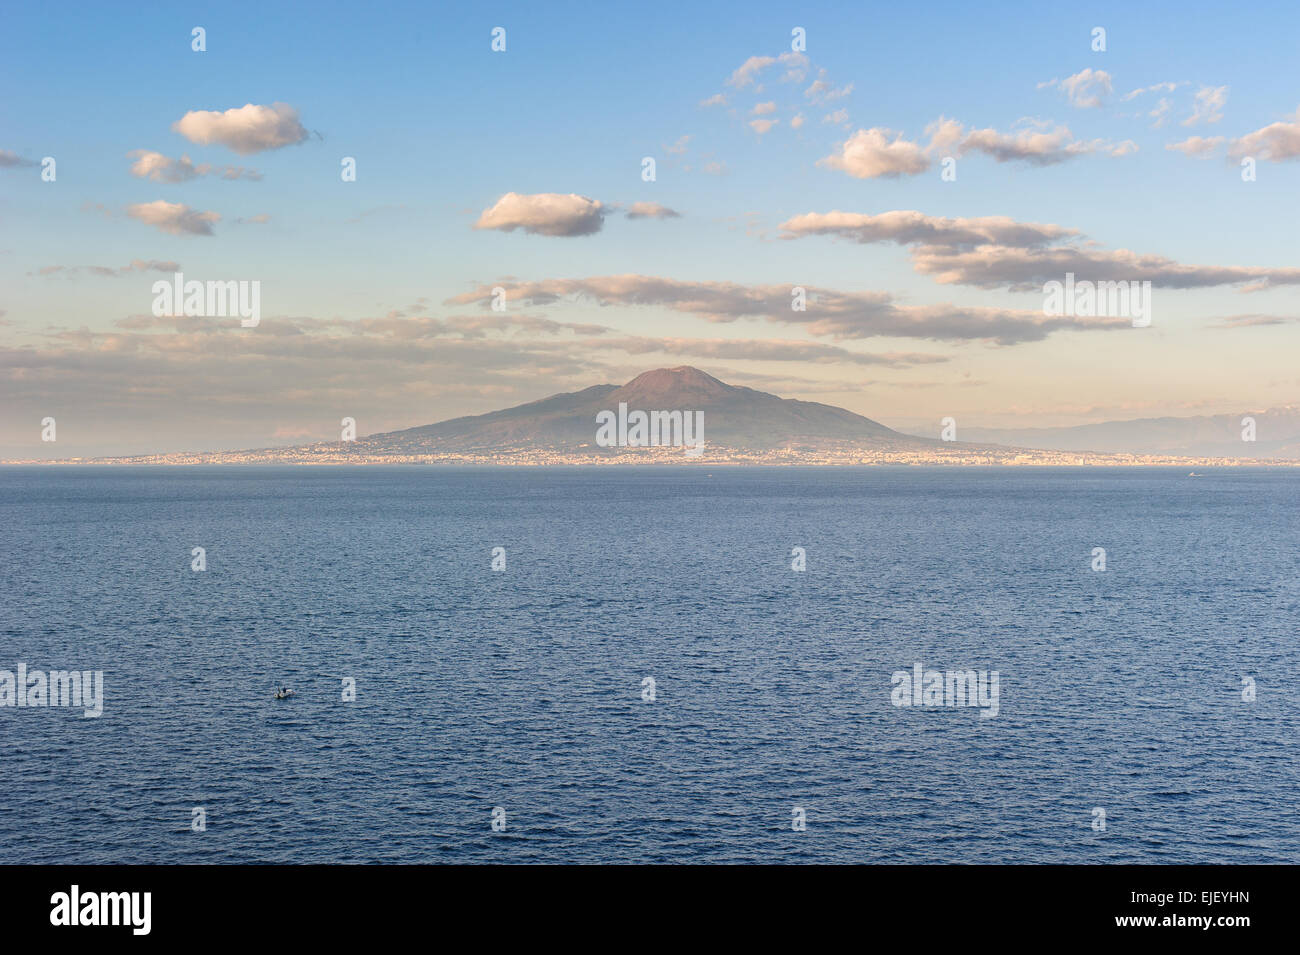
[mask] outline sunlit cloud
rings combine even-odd
[[[491,306],[493,287],[503,287],[512,301],[539,308],[582,299],[601,306],[658,307],[694,315],[710,322],[728,323],[743,319],[761,319],[778,324],[799,326],[813,336],[844,340],[877,337],[895,337],[949,341],[983,341],[1006,345],[1040,340],[1056,330],[1128,327],[1127,320],[1043,315],[1041,311],[937,305],[902,305],[886,292],[845,292],[812,286],[802,287],[808,302],[804,311],[792,309],[792,285],[745,285],[728,282],[695,282],[631,274],[577,279],[549,279],[531,282],[502,281],[449,299],[447,304]]]
[[[217,212],[195,210],[182,203],[172,203],[162,200],[156,200],[148,203],[134,204],[127,207],[126,212],[130,217],[172,235],[190,235],[209,236],[214,235],[212,225],[222,219]]]
[[[309,133],[300,122],[297,110],[285,103],[275,103],[270,106],[249,104],[242,107],[229,109],[223,112],[201,110],[188,112],[172,125],[173,130],[194,143],[203,145],[220,144],[242,155],[280,148],[307,140]]]
[[[511,232],[518,228],[527,233],[549,236],[572,237],[594,234],[602,229],[607,209],[601,201],[574,194],[545,193],[529,195],[510,192],[499,198],[495,204],[480,215],[474,228]]]
[[[130,168],[131,175],[157,182],[178,183],[205,176],[213,176],[229,180],[241,179],[259,180],[263,177],[258,171],[240,166],[216,166],[206,163],[194,164],[186,154],[177,159],[170,158],[159,152],[142,149],[129,152],[127,157],[135,159]]]

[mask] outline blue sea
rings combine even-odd
[[[669,863],[1300,863],[1300,640],[1300,471],[1061,468],[713,468],[481,469],[287,468],[0,468],[0,670],[103,670],[103,715],[56,707],[0,707],[0,860],[10,863]],[[892,675],[922,668],[999,672],[997,716],[966,706],[895,706]],[[206,571],[192,570],[193,548],[205,548]],[[804,548],[806,570],[792,571],[794,547]],[[1106,570],[1094,570],[1094,548],[1106,549]],[[504,548],[505,570],[492,570],[494,548]]]

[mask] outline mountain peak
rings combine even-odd
[[[683,365],[672,368],[661,368],[643,373],[614,392],[609,399],[614,402],[625,401],[631,406],[655,407],[665,409],[697,406],[735,393],[737,389],[692,366]]]

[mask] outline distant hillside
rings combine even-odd
[[[1150,418],[1108,422],[1064,428],[1012,429],[964,428],[958,434],[965,441],[1011,445],[1026,448],[1079,452],[1161,454],[1195,457],[1223,457],[1243,459],[1300,459],[1300,408],[1286,407],[1266,411],[1210,416]],[[1248,416],[1255,420],[1256,441],[1251,442],[1242,440],[1243,418]]]
[[[603,410],[617,411],[619,403],[626,403],[629,410],[703,412],[704,444],[755,450],[813,447],[829,442],[850,442],[875,450],[925,450],[941,442],[902,434],[875,421],[840,408],[814,402],[787,399],[748,388],[729,385],[691,366],[648,371],[622,386],[599,385],[499,411],[360,438],[356,441],[356,451],[373,454],[490,451],[524,448],[601,451],[595,445],[596,415]]]

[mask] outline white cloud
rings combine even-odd
[[[770,131],[775,125],[779,124],[779,120],[771,119],[755,119],[750,121],[748,125],[760,136]]]
[[[1168,119],[1168,115],[1172,108],[1172,104],[1167,98],[1161,97],[1155,107],[1148,112],[1148,118],[1154,120],[1151,128],[1161,128]]]
[[[652,218],[656,219],[679,218],[681,213],[655,202],[640,201],[630,204],[627,208],[625,214],[626,218],[631,219]]]
[[[775,100],[756,104],[751,111],[751,115],[758,116],[769,115],[776,112],[776,105]]]
[[[784,79],[793,81],[801,79],[808,65],[807,57],[797,52],[787,52],[776,57],[764,56],[751,56],[738,68],[726,82],[730,86],[741,89],[753,84],[767,67],[778,63],[788,68]]]
[[[172,126],[173,130],[195,143],[205,145],[220,144],[242,155],[278,148],[301,142],[308,138],[308,132],[299,121],[297,110],[287,104],[279,103],[268,106],[251,104],[221,112],[211,111],[189,111]]]
[[[1220,121],[1223,117],[1222,110],[1226,103],[1229,88],[1225,86],[1219,87],[1203,87],[1197,92],[1192,114],[1186,119],[1182,121],[1182,125],[1187,126],[1195,125],[1200,122],[1213,123]]]
[[[1300,107],[1294,115],[1286,118],[1286,122],[1276,122],[1232,141],[1228,154],[1237,159],[1249,156],[1274,162],[1292,160],[1300,158]]]
[[[157,182],[176,183],[211,175],[229,180],[242,179],[259,180],[263,177],[255,170],[232,166],[219,167],[204,163],[195,165],[186,154],[177,159],[172,159],[159,152],[140,149],[128,153],[128,158],[135,158],[129,172],[134,176]]]
[[[741,66],[735,70],[730,78],[726,81],[727,85],[738,88],[743,88],[753,83],[763,70],[775,62],[774,57],[750,56]]]
[[[606,209],[600,201],[574,194],[543,193],[530,195],[511,192],[500,197],[492,207],[483,212],[475,225],[475,229],[491,229],[510,232],[518,228],[530,233],[551,236],[569,237],[593,234],[601,230]]]
[[[937,153],[947,155],[960,151],[961,142],[965,134],[964,126],[957,120],[941,116],[926,127],[925,132],[930,138],[930,143],[926,150],[927,153]]]
[[[1038,84],[1039,88],[1054,87],[1063,90],[1072,105],[1079,108],[1097,108],[1104,105],[1104,97],[1112,93],[1112,77],[1104,70],[1093,71],[1090,67],[1062,80],[1055,79]]]
[[[1208,138],[1193,136],[1181,142],[1166,144],[1165,149],[1180,152],[1187,156],[1195,158],[1208,158],[1215,149],[1226,140],[1222,137],[1212,137]]]
[[[605,306],[658,307],[695,315],[709,322],[722,323],[758,318],[774,323],[798,325],[809,334],[843,340],[880,336],[953,341],[987,341],[1006,345],[1041,340],[1056,330],[1126,328],[1132,324],[1126,319],[1043,316],[1042,311],[958,306],[953,304],[901,305],[884,291],[846,292],[806,285],[808,308],[802,312],[790,309],[790,284],[750,285],[716,281],[681,281],[664,277],[626,274],[574,279],[549,279],[527,282],[500,281],[513,301],[539,307],[562,304],[567,298],[586,299]],[[448,300],[448,304],[491,304],[492,286],[484,286]]]
[[[991,128],[967,130],[959,121],[942,117],[925,127],[931,142],[924,148],[892,131],[879,128],[860,130],[837,148],[838,152],[819,161],[819,165],[842,170],[858,178],[893,177],[918,174],[928,169],[931,155],[962,155],[979,151],[1001,162],[1019,161],[1040,166],[1056,164],[1081,155],[1102,152],[1114,157],[1122,157],[1138,150],[1132,140],[1117,144],[1103,140],[1079,141],[1064,125],[1050,130],[1042,122],[1030,123],[1025,129],[1004,133]],[[847,117],[833,112],[823,122],[834,122]]]
[[[1159,255],[1140,255],[1127,250],[1105,250],[1087,241],[1075,230],[1052,224],[1022,223],[1006,217],[942,218],[901,210],[871,215],[836,211],[795,216],[781,225],[785,240],[815,235],[832,235],[862,243],[889,242],[910,246],[913,269],[945,284],[963,284],[982,288],[1041,289],[1043,283],[1071,272],[1090,281],[1149,281],[1162,288],[1186,289],[1233,285],[1245,291],[1300,284],[1300,268],[1273,268],[1184,264]]]
[[[970,247],[989,244],[1023,247],[1037,247],[1078,234],[1076,230],[1052,224],[1022,223],[1005,216],[990,216],[962,218],[934,217],[914,210],[897,210],[872,215],[835,210],[828,213],[809,213],[793,217],[782,224],[783,238],[789,239],[812,235],[834,235],[861,243],[891,241],[900,244],[920,243],[953,247]]]
[[[895,178],[905,175],[916,175],[929,168],[929,160],[917,144],[904,139],[901,134],[882,128],[859,130],[837,148],[837,152],[818,161],[818,165],[840,170],[856,178]]]
[[[820,69],[818,78],[804,91],[804,95],[814,103],[819,104],[828,103],[847,96],[853,92],[854,84],[850,83],[843,87],[837,88],[826,79],[826,69]]]
[[[181,203],[170,203],[163,200],[156,200],[149,203],[135,204],[128,206],[126,210],[127,215],[147,225],[153,226],[166,233],[176,235],[198,235],[209,236],[213,235],[212,224],[221,221],[220,214],[208,211],[199,212]]]
[[[1026,129],[1011,133],[1002,133],[990,128],[970,131],[961,138],[959,153],[978,151],[990,156],[998,162],[1022,161],[1034,165],[1043,166],[1056,164],[1078,156],[1087,154],[1109,145],[1099,140],[1086,142],[1075,139],[1067,126],[1059,126],[1052,130]]]
[[[1184,264],[1160,255],[1140,255],[1124,249],[1106,250],[1068,245],[1029,249],[989,245],[962,251],[940,246],[920,246],[912,252],[913,268],[943,284],[962,284],[981,288],[1040,289],[1045,281],[1062,279],[1068,272],[1088,281],[1150,281],[1156,288],[1189,289],[1231,285],[1241,286],[1243,291],[1300,284],[1300,268],[1273,268]]]
[[[1179,87],[1187,84],[1183,83],[1168,81],[1154,84],[1150,86],[1132,90],[1121,99],[1126,102],[1146,93],[1151,92],[1172,92]]]

